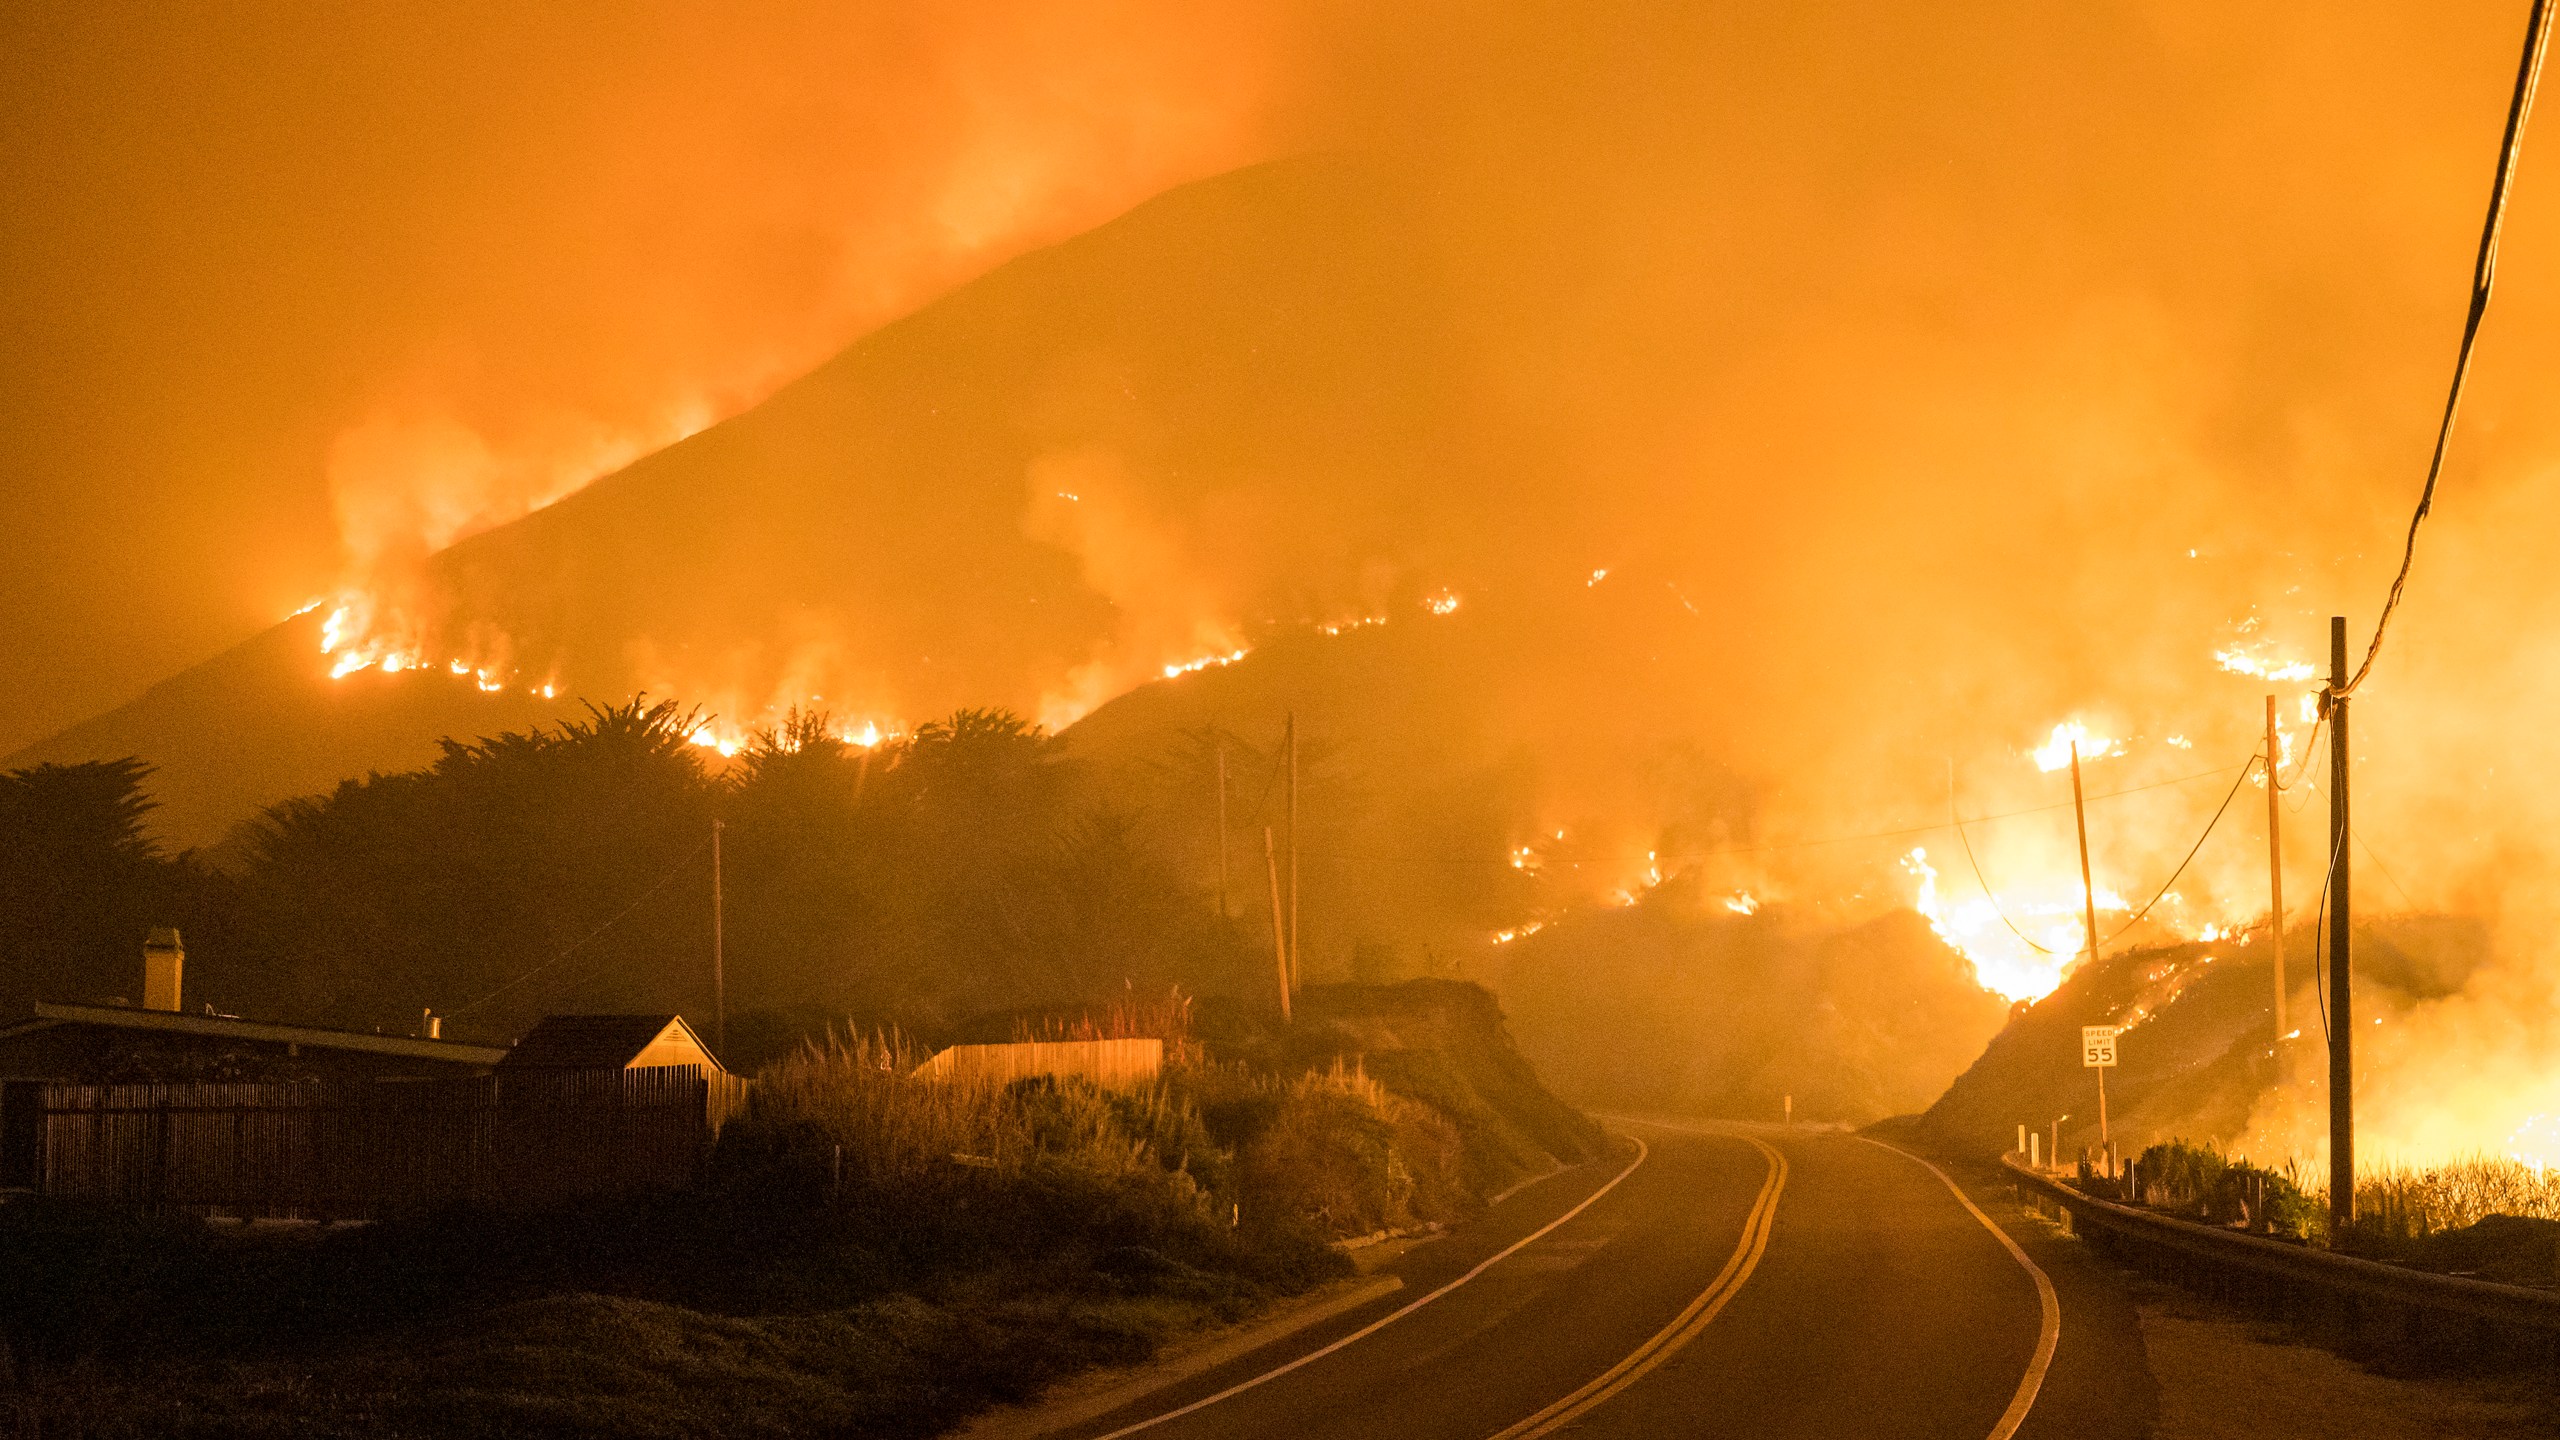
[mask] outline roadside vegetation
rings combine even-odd
[[[2341,1234],[2329,1223],[2326,1173],[2295,1163],[2273,1171],[2223,1154],[2213,1147],[2175,1141],[2146,1148],[2132,1166],[2130,1183],[2098,1177],[2077,1182],[2093,1194],[2128,1200],[2187,1219],[2316,1244],[2357,1256],[2437,1271],[2541,1287],[2560,1284],[2560,1174],[2511,1159],[2475,1156],[2426,1167],[2381,1166],[2359,1173],[2355,1224]]]
[[[415,771],[371,775],[270,807],[210,850],[167,855],[148,836],[150,767],[138,760],[0,773],[0,1015],[39,999],[93,1001],[135,994],[140,937],[150,925],[177,925],[188,943],[188,996],[240,1014],[404,1034],[432,1007],[451,1038],[504,1041],[549,1012],[711,1011],[712,833],[723,824],[724,945],[733,1066],[747,1070],[845,1022],[940,1038],[968,1018],[1005,1007],[1094,1005],[1125,990],[1268,997],[1267,938],[1243,922],[1220,918],[1190,857],[1165,848],[1042,729],[1000,709],[965,709],[865,747],[825,714],[795,714],[724,762],[697,740],[709,717],[673,703],[633,699],[555,726],[442,742],[437,760]]]
[[[130,1218],[34,1201],[0,1204],[0,1319],[12,1384],[0,1417],[31,1437],[925,1436],[1089,1366],[1139,1362],[1169,1339],[1227,1323],[1351,1272],[1341,1240],[1460,1221],[1516,1180],[1595,1153],[1597,1128],[1543,1092],[1512,1051],[1488,995],[1452,981],[1314,991],[1298,1024],[1212,1007],[1222,1041],[1192,1034],[1187,1001],[1011,1022],[1050,1035],[1162,1030],[1171,1062],[1161,1084],[1130,1094],[1048,1077],[990,1086],[937,1082],[912,1073],[926,1052],[894,1034],[836,1032],[765,1066],[746,1111],[725,1128],[701,1191],[631,1198],[546,1217],[451,1213],[323,1233]]]

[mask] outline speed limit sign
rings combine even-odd
[[[2082,1031],[2083,1057],[2084,1068],[2100,1068],[2117,1066],[2117,1046],[2118,1026],[2083,1026]]]

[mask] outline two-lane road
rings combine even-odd
[[[1546,1179],[1447,1240],[1415,1250],[1392,1267],[1405,1283],[1397,1293],[1059,1434],[1084,1440],[1143,1434],[1148,1440],[1414,1436],[1415,1440],[1528,1440],[1568,1432],[1578,1437],[1957,1437],[1960,1440],[2120,1430],[2104,1396],[2061,1393],[2049,1381],[2058,1341],[2071,1362],[2072,1326],[2042,1270],[1948,1182],[1922,1161],[1851,1135],[1634,1121],[1609,1157]],[[2104,1329],[2079,1338],[2077,1361],[2062,1372],[2101,1370],[2106,1357],[2088,1354]]]

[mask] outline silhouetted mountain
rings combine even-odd
[[[1349,162],[1314,160],[1262,166],[1179,189],[1092,233],[1010,263],[866,339],[764,402],[519,521],[464,541],[430,560],[414,606],[431,669],[329,680],[315,613],[286,622],[104,714],[0,761],[0,767],[138,754],[158,767],[156,830],[176,843],[207,844],[259,806],[367,771],[423,764],[438,736],[478,734],[576,712],[575,699],[670,693],[750,722],[786,701],[913,722],[976,703],[1036,712],[1043,693],[1110,647],[1123,612],[1154,603],[1147,579],[1117,580],[1110,552],[1148,532],[1160,508],[1213,507],[1221,491],[1281,474],[1419,469],[1440,364],[1427,275],[1387,185]],[[1112,493],[1089,496],[1100,515],[1025,516],[1082,478]],[[493,660],[515,683],[493,696],[440,667],[461,656]],[[526,692],[552,679],[552,700]]]

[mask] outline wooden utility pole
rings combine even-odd
[[[1285,961],[1290,986],[1297,986],[1300,977],[1299,907],[1299,849],[1298,806],[1299,790],[1298,747],[1293,711],[1287,715],[1285,730],[1288,776],[1287,811],[1288,901],[1288,920]]]
[[[714,1052],[725,1061],[725,979],[723,946],[724,936],[722,850],[723,821],[715,819],[712,840],[712,864],[714,884],[713,905],[713,974],[715,994]]]
[[[2279,1045],[2288,1034],[2285,965],[2285,913],[2282,885],[2280,774],[2276,695],[2265,696],[2265,771],[2267,798],[2274,989],[2273,994],[2274,1034]]]
[[[1291,979],[1276,857],[1272,829],[1266,825],[1263,830],[1275,942],[1275,954],[1281,1006],[1285,1023],[1292,1018]]]
[[[1216,741],[1218,882],[1218,907],[1222,921],[1230,918],[1229,891],[1229,850],[1227,752],[1225,734],[1221,732]]]
[[[2075,738],[2070,747],[2072,783],[2080,862],[2083,874],[2086,933],[2086,961],[2092,965],[2097,959],[2099,944],[2094,898],[2094,887],[2087,839],[2080,756]]]
[[[2352,1053],[2353,1037],[2349,831],[2349,703],[2342,692],[2349,677],[2346,620],[2341,615],[2331,620],[2332,676],[2326,697],[2331,745],[2329,970],[2330,1208],[2333,1237],[2341,1237],[2354,1218],[2355,1178]]]

